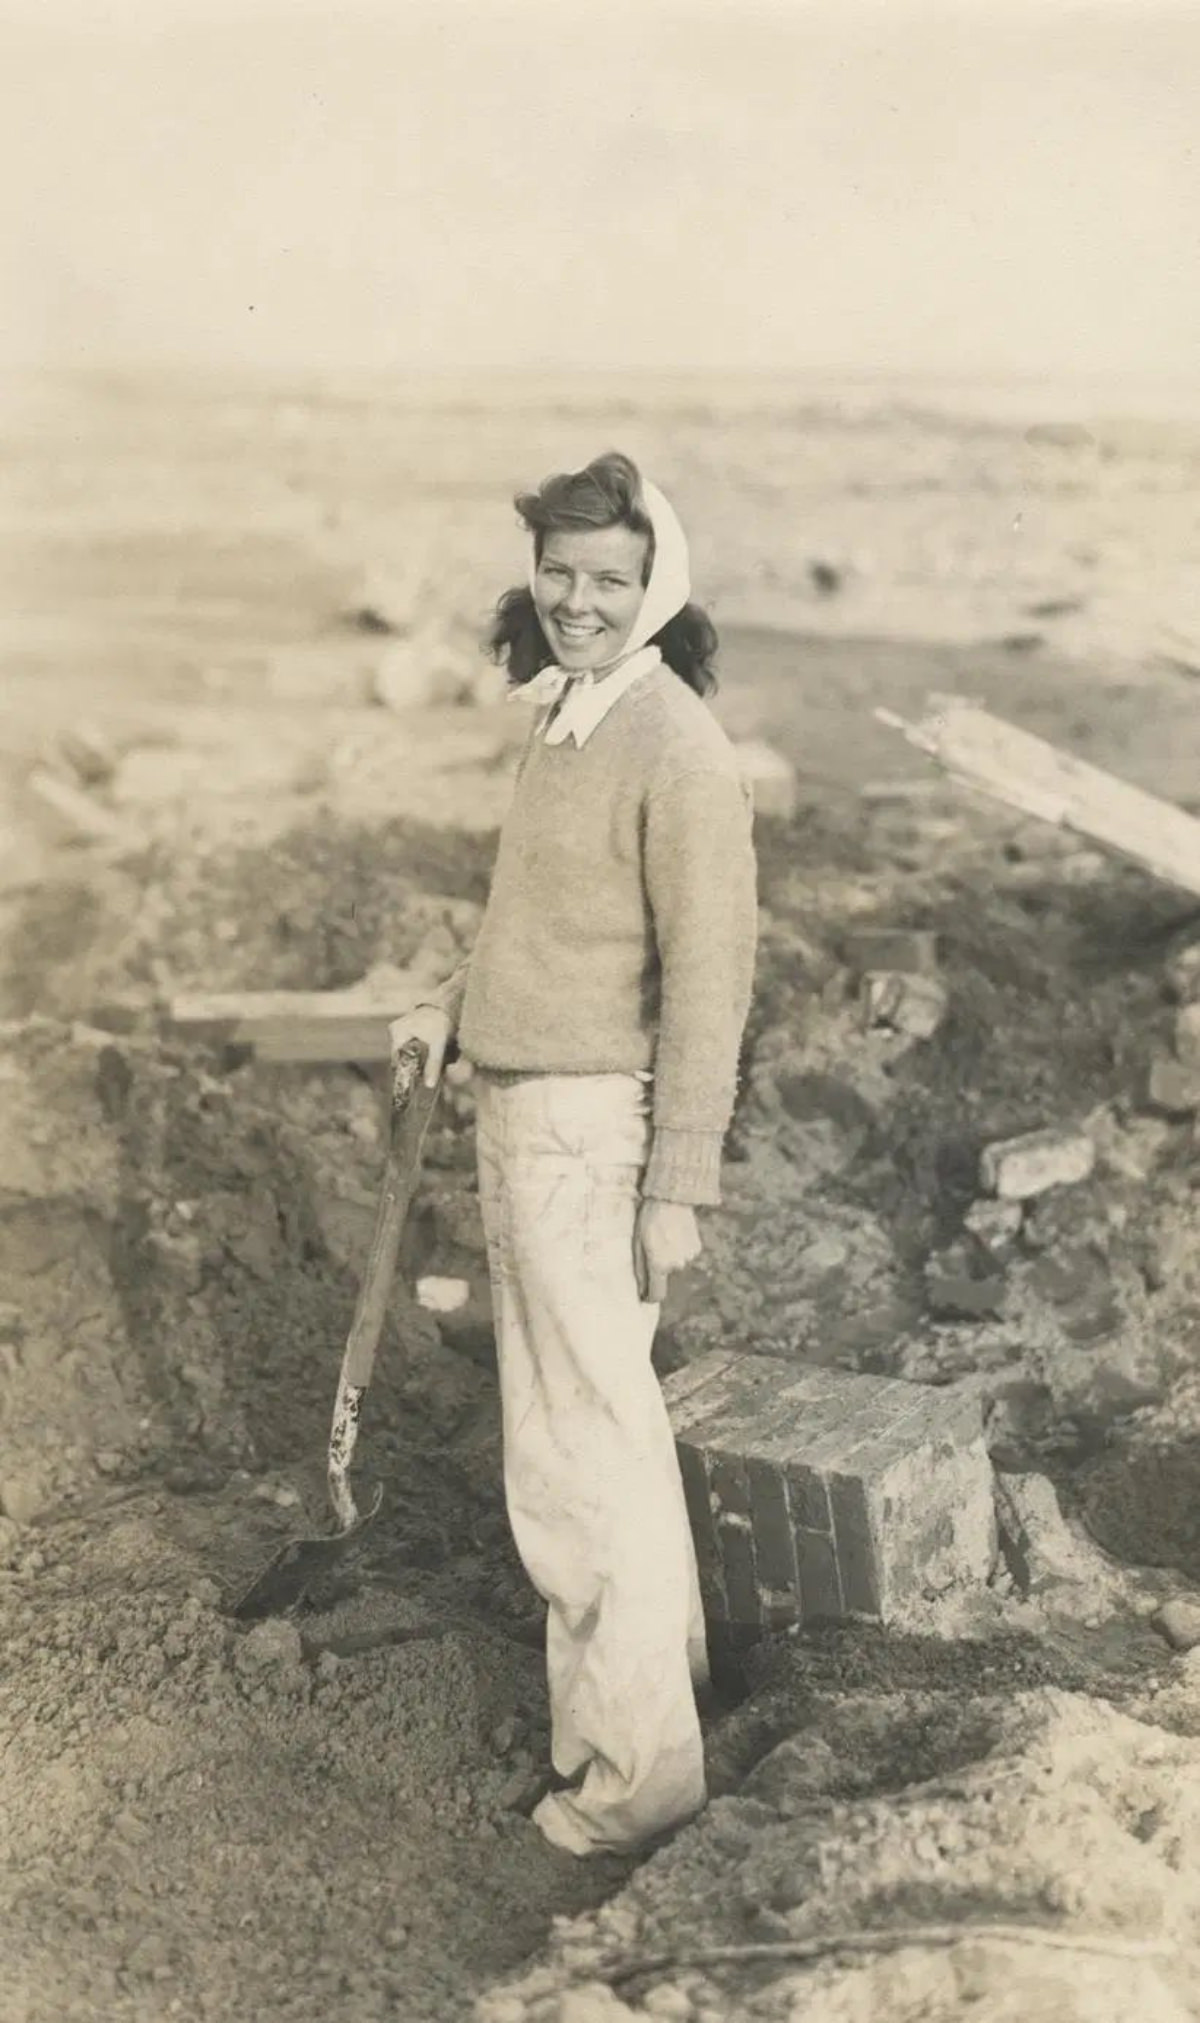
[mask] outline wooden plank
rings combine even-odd
[[[76,785],[59,777],[42,767],[35,767],[28,776],[27,785],[36,798],[49,808],[75,838],[97,842],[126,842],[129,834],[123,822]]]
[[[169,1006],[168,1023],[173,1031],[191,1038],[250,1048],[263,1062],[383,1062],[389,1058],[388,1022],[410,1008],[422,990],[429,990],[428,978],[392,981],[386,990],[357,988],[338,992],[276,992],[194,993],[178,995]]]
[[[930,755],[957,780],[1027,814],[1080,835],[1126,857],[1157,878],[1192,894],[1200,895],[1200,822],[1176,807],[997,718],[973,704],[953,698],[931,697],[927,715],[914,725],[882,707],[874,712],[877,720],[901,732],[908,742]]]

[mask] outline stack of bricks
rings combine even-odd
[[[978,1401],[945,1389],[723,1350],[713,1352],[668,1379],[664,1387],[676,1439],[709,1629],[729,1632],[735,1644],[799,1622],[853,1618],[887,1621],[950,1587],[976,1585],[987,1580],[996,1551],[992,1481]]]

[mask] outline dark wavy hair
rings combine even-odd
[[[648,539],[642,582],[648,582],[654,559],[654,532],[644,504],[640,474],[630,458],[612,450],[592,460],[583,470],[550,476],[534,491],[518,495],[514,501],[519,518],[532,537],[538,560],[546,533],[623,525]],[[508,589],[499,600],[484,644],[492,659],[506,668],[508,687],[522,686],[554,659],[527,585]],[[715,664],[719,638],[710,618],[698,605],[689,602],[652,637],[665,663],[701,697],[714,693],[718,685]]]

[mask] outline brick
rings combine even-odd
[[[1200,1001],[1182,1005],[1176,1015],[1174,1034],[1175,1052],[1178,1060],[1185,1065],[1200,1071]]]
[[[738,1463],[723,1461],[710,1468],[726,1608],[727,1621],[736,1625],[761,1623],[761,1614],[754,1540],[744,1468]]]
[[[990,1249],[999,1248],[1015,1239],[1021,1230],[1023,1213],[1020,1202],[985,1198],[975,1201],[964,1216],[964,1226]]]
[[[1095,1147],[1090,1137],[1080,1133],[1066,1133],[1048,1129],[1035,1131],[993,1144],[984,1149],[981,1160],[981,1184],[987,1192],[1006,1200],[1025,1200],[1057,1186],[1079,1183],[1091,1174],[1095,1160]]]
[[[885,1027],[919,1039],[931,1038],[944,1021],[948,1008],[948,995],[943,984],[935,978],[889,971],[873,971],[864,978],[865,995],[864,1000],[866,1022],[869,1028]]]
[[[844,1607],[847,1614],[874,1617],[880,1612],[880,1591],[877,1548],[872,1529],[867,1494],[862,1480],[853,1476],[835,1474],[830,1482],[835,1544],[842,1582]]]
[[[798,1571],[794,1523],[787,1477],[761,1459],[748,1458],[745,1464],[753,1522],[757,1577],[762,1588],[774,1592],[790,1591],[794,1596],[798,1587]]]
[[[934,931],[897,928],[858,928],[847,934],[843,943],[848,966],[860,975],[882,972],[933,977],[938,972],[938,936]]]
[[[1161,1054],[1151,1062],[1148,1080],[1148,1095],[1151,1106],[1171,1116],[1188,1116],[1200,1110],[1200,1067]]]
[[[1200,1602],[1188,1597],[1179,1597],[1166,1602],[1154,1617],[1154,1625],[1176,1650],[1189,1651],[1200,1645]]]
[[[801,1618],[804,1622],[841,1620],[846,1614],[834,1542],[829,1536],[814,1532],[800,1531],[797,1541],[801,1592]]]
[[[712,1509],[707,1468],[701,1452],[680,1440],[677,1449],[685,1498],[695,1549],[698,1578],[705,1615],[710,1622],[728,1619],[728,1605],[725,1591],[719,1541]]]
[[[770,745],[761,741],[747,740],[735,742],[735,750],[741,776],[751,789],[756,813],[789,820],[795,815],[797,804],[797,786],[795,770],[787,759]]]
[[[710,1627],[741,1633],[791,1620],[847,1616],[894,1620],[926,1593],[986,1580],[992,1561],[992,1485],[978,1398],[951,1386],[938,1388],[741,1353],[735,1369],[721,1351],[666,1382],[664,1390],[676,1431]],[[710,1406],[698,1420],[692,1414],[700,1397]],[[713,1375],[711,1388],[700,1383],[704,1363]]]
[[[739,1358],[736,1352],[718,1352],[706,1356],[672,1374],[669,1380],[673,1422],[677,1430],[685,1424],[691,1424],[702,1418],[706,1410],[704,1396],[726,1377]]]

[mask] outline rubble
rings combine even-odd
[[[944,986],[934,978],[918,974],[873,972],[864,977],[866,1021],[869,1027],[886,1027],[916,1039],[931,1039],[945,1020],[948,1008],[948,995]]]
[[[1058,1187],[1074,1185],[1090,1176],[1095,1162],[1095,1145],[1085,1134],[1042,1129],[988,1145],[981,1156],[980,1182],[989,1193],[1008,1201],[1024,1201]]]
[[[1158,1054],[1151,1061],[1147,1083],[1147,1099],[1154,1109],[1174,1118],[1191,1116],[1200,1110],[1200,1064],[1174,1058],[1165,1054]]]
[[[1154,1618],[1154,1624],[1177,1651],[1188,1652],[1200,1646],[1200,1596],[1175,1598],[1166,1603]]]
[[[427,1276],[417,1280],[416,1293],[419,1304],[428,1311],[439,1314],[452,1314],[465,1306],[470,1297],[471,1289],[469,1281],[461,1279],[432,1276]]]
[[[982,1198],[972,1203],[964,1217],[964,1227],[990,1248],[1000,1248],[1012,1242],[1018,1235],[1022,1227],[1023,1213],[1021,1201]]]

